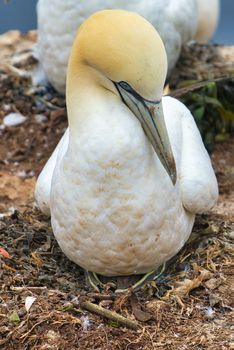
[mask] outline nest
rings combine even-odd
[[[0,129],[0,175],[1,179],[0,260],[0,343],[1,349],[130,349],[205,349],[216,350],[233,348],[231,337],[232,318],[231,291],[233,270],[232,266],[234,217],[234,165],[233,160],[234,144],[230,137],[231,127],[223,116],[224,110],[233,113],[232,81],[233,67],[233,48],[194,45],[186,48],[169,82],[168,91],[179,95],[203,122],[208,118],[207,113],[214,107],[226,129],[215,127],[212,133],[215,143],[212,159],[219,183],[220,191],[219,203],[213,211],[198,217],[191,237],[179,254],[168,263],[166,269],[156,281],[150,282],[138,293],[114,294],[110,285],[101,293],[94,292],[88,287],[83,270],[68,260],[61,251],[52,233],[50,223],[33,205],[33,194],[36,177],[66,128],[66,112],[64,99],[49,86],[32,87],[30,74],[38,64],[31,54],[31,48],[36,38],[34,33],[23,36],[16,31],[0,37],[1,56],[0,95],[0,118],[1,122],[10,113],[20,114],[27,119],[15,126],[5,126],[3,122]],[[223,81],[206,84],[198,91],[192,90],[185,96],[181,89],[204,79],[213,80],[221,77]],[[202,133],[207,135],[206,127]]]

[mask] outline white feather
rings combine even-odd
[[[43,201],[48,211],[50,206],[53,231],[63,251],[70,259],[86,269],[105,275],[124,275],[148,272],[174,256],[182,247],[190,235],[196,213],[210,209],[216,202],[218,194],[217,182],[210,161],[190,112],[181,102],[169,97],[162,98],[165,121],[176,162],[178,180],[174,187],[147,139],[138,120],[124,104],[109,100],[94,110],[90,105],[89,118],[85,118],[80,129],[70,136],[66,133],[38,179],[36,193],[39,204]],[[45,179],[48,187],[42,187]],[[49,185],[52,177],[51,192]]]
[[[49,80],[59,92],[64,93],[65,89],[66,72],[68,59],[71,47],[77,30],[84,20],[93,13],[99,10],[106,9],[122,9],[137,12],[147,19],[153,24],[158,31],[164,43],[167,52],[169,73],[177,61],[183,44],[192,39],[196,31],[198,17],[196,0],[133,0],[129,1],[123,0],[88,0],[90,1],[62,0],[39,0],[37,8],[38,18],[38,50],[41,64]]]
[[[218,22],[220,10],[220,0],[197,0],[198,8],[198,20],[197,31],[195,36],[195,40],[205,43],[209,41],[212,37],[216,29]]]

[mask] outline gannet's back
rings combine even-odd
[[[39,0],[37,5],[38,21],[38,47],[40,60],[49,80],[59,92],[65,93],[65,81],[68,58],[70,53],[71,46],[78,28],[87,17],[96,11],[103,9],[123,9],[139,13],[153,24],[158,31],[165,45],[168,57],[168,63],[169,71],[173,68],[179,56],[182,45],[192,39],[196,31],[197,19],[197,15],[196,0],[133,0],[129,1],[123,0],[95,0],[83,1],[69,0],[65,1],[61,0]]]

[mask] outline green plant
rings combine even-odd
[[[234,131],[234,78],[218,82],[209,82],[203,87],[198,90],[189,92],[180,99],[190,110],[194,117],[208,151],[212,151],[215,142],[227,139]]]

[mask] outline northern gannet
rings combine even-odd
[[[68,258],[88,271],[106,276],[145,274],[149,273],[168,260],[178,252],[185,243],[191,233],[196,213],[201,213],[212,208],[217,201],[218,193],[217,181],[209,158],[193,118],[188,109],[179,101],[170,97],[162,97],[167,70],[167,62],[165,49],[161,39],[154,27],[138,14],[120,10],[106,10],[94,14],[82,24],[73,45],[68,67],[66,96],[69,128],[38,178],[35,195],[40,209],[51,213],[51,221],[54,234],[61,248]]]
[[[203,43],[207,43],[212,37],[216,29],[218,23],[220,11],[220,0],[197,0],[198,8],[198,15],[199,13],[198,20],[197,31],[194,39],[199,42]]]
[[[182,46],[194,37],[197,27],[198,16],[196,0],[132,0],[128,1],[124,0],[88,0],[90,1],[62,0],[39,0],[37,5],[38,25],[38,54],[41,65],[49,80],[56,89],[62,93],[65,93],[65,87],[67,64],[72,44],[74,40],[77,29],[87,17],[98,10],[109,9],[122,9],[136,12],[140,14],[152,23],[158,31],[164,43],[167,52],[169,72],[173,68],[179,56]]]

